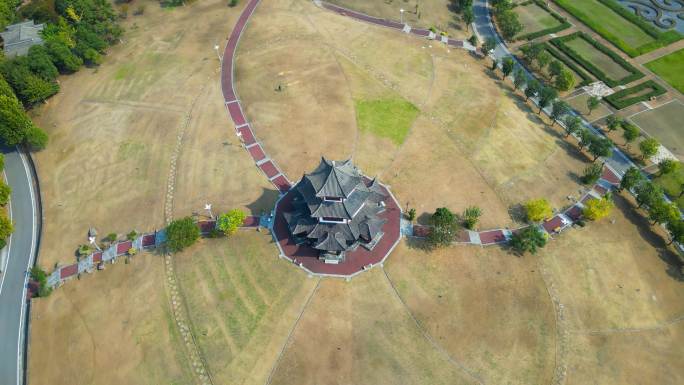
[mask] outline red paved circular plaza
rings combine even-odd
[[[347,252],[346,259],[338,264],[330,264],[318,259],[319,251],[307,245],[298,245],[293,241],[286,221],[283,214],[292,210],[292,203],[295,193],[293,189],[287,192],[276,204],[275,215],[272,231],[280,249],[281,255],[308,271],[315,274],[342,276],[351,276],[383,261],[394,248],[400,239],[400,223],[401,211],[397,202],[393,196],[385,186],[380,185],[386,194],[385,210],[377,216],[387,221],[382,228],[383,236],[371,251],[363,247],[358,247],[353,251]]]

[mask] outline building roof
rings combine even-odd
[[[318,167],[311,174],[305,174],[293,190],[296,195],[293,201],[293,211],[283,213],[291,232],[294,236],[306,238],[312,247],[325,252],[339,253],[354,248],[361,242],[370,242],[379,234],[385,221],[376,216],[385,209],[382,203],[386,197],[377,181],[365,178],[349,159],[341,162],[329,161],[323,157]]]
[[[43,40],[41,36],[41,32],[44,28],[44,24],[36,24],[31,20],[25,22],[14,24],[7,27],[5,31],[0,33],[4,43],[4,47],[5,55],[9,57],[25,55],[28,53],[29,48],[35,45],[43,44]]]

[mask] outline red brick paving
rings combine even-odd
[[[102,261],[102,252],[97,252],[93,254],[93,263],[98,263]]]
[[[506,241],[505,235],[502,230],[493,230],[489,231],[480,232],[479,234],[481,242],[484,245],[498,243]]]
[[[612,171],[607,167],[604,167],[604,170],[602,175],[601,178],[605,180],[614,185],[619,185],[620,181],[620,178]]]
[[[257,162],[265,158],[265,154],[260,145],[257,144],[249,148],[248,151],[252,157],[255,162]]]
[[[386,200],[386,210],[378,216],[387,220],[382,229],[384,236],[371,252],[360,246],[352,252],[347,253],[346,260],[339,264],[327,264],[318,259],[318,251],[308,246],[297,245],[291,240],[289,229],[282,213],[291,210],[294,193],[289,193],[282,198],[277,206],[273,231],[275,237],[285,255],[314,273],[340,275],[349,275],[363,270],[364,265],[376,264],[383,260],[400,237],[400,222],[401,210],[389,194]]]
[[[280,190],[278,191],[284,192],[288,191],[291,187],[291,186],[288,180],[282,175],[280,175],[280,176],[272,180],[272,183]]]
[[[269,160],[259,166],[261,169],[267,176],[270,179],[277,175],[278,175],[279,172],[273,163]]]
[[[132,249],[132,242],[130,241],[124,241],[126,242],[122,242],[117,245],[117,255],[120,255],[126,253],[131,247]]]
[[[247,216],[243,222],[242,227],[258,227],[258,226],[260,222],[260,217],[256,216]]]
[[[78,272],[78,264],[75,264],[67,266],[61,268],[60,271],[60,279],[64,279],[72,276],[77,274]]]
[[[468,243],[470,242],[470,238],[469,233],[465,230],[461,230],[457,233],[456,238],[456,242]]]
[[[216,221],[211,220],[209,221],[198,221],[198,223],[197,224],[202,234],[206,234],[210,232],[216,228]]]
[[[548,233],[552,233],[563,226],[563,222],[560,216],[556,214],[556,216],[547,221],[544,222],[542,226]]]
[[[608,191],[606,188],[598,184],[594,185],[593,189],[602,196],[604,196]]]
[[[576,206],[573,206],[564,213],[568,216],[568,217],[574,221],[576,221],[580,219],[582,215],[582,210],[579,206],[575,205]]]
[[[256,140],[249,126],[242,126],[238,131],[240,134],[245,145],[249,145],[254,143],[257,141]]]
[[[152,233],[154,234],[150,234],[143,236],[142,242],[142,246],[144,247],[148,247],[153,246],[156,244],[156,234]]]
[[[417,237],[426,237],[429,235],[430,231],[430,226],[422,225],[414,225],[413,228],[413,235]]]
[[[245,120],[244,116],[239,105],[239,103],[235,102],[236,103],[231,103],[227,105],[228,112],[229,112],[232,119],[235,125],[238,126],[242,125],[246,123]]]

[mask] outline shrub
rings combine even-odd
[[[116,241],[118,236],[116,233],[110,233],[105,237],[104,236],[103,241],[107,242],[111,242],[109,243]]]
[[[511,247],[520,255],[524,254],[525,252],[529,252],[534,255],[537,251],[537,250],[544,247],[547,242],[547,234],[536,226],[530,226],[528,227],[514,232],[510,242]]]
[[[524,204],[526,215],[528,220],[532,222],[539,222],[543,220],[552,216],[553,214],[551,206],[546,199],[540,198],[542,199],[536,199],[530,200]]]
[[[482,210],[478,207],[474,206],[470,206],[465,209],[463,213],[463,226],[467,228],[472,230],[477,223],[479,218],[482,214]]]
[[[126,235],[128,236],[126,236],[129,241],[131,241],[135,240],[138,236],[139,234],[134,230],[133,230]]]
[[[581,178],[582,183],[589,185],[594,184],[601,176],[603,169],[603,165],[594,163],[586,167]]]
[[[246,218],[246,214],[241,210],[237,209],[233,209],[228,212],[220,215],[219,216],[217,222],[217,228],[221,231],[228,236],[234,234],[243,223]]]
[[[30,276],[32,280],[38,282],[38,293],[36,293],[38,297],[48,297],[53,289],[47,286],[47,273],[38,266],[33,266],[30,271]]]
[[[604,99],[612,106],[617,109],[622,109],[632,105],[643,101],[647,101],[652,97],[661,95],[667,92],[665,88],[661,86],[653,80],[648,80],[635,86],[621,90],[605,97]],[[637,94],[645,89],[650,89],[650,92],[634,97],[629,97],[629,95]]]
[[[8,238],[13,231],[14,229],[12,221],[8,218],[6,213],[3,211],[4,212],[0,212],[0,239],[4,239]]]
[[[200,238],[200,231],[198,227],[191,217],[187,217],[173,221],[166,227],[167,245],[168,249],[172,252],[178,252],[195,243]]]
[[[576,32],[569,35],[556,38],[550,42],[578,63],[597,78],[601,80],[609,86],[614,87],[634,81],[643,77],[644,75],[620,56],[594,39],[582,32]],[[574,50],[564,43],[577,38],[581,38],[609,57],[614,61],[625,69],[630,75],[617,80],[610,77],[602,71],[591,62],[580,55]]]
[[[458,230],[458,221],[456,216],[447,208],[442,207],[437,209],[430,219],[430,224],[432,225],[432,229],[428,235],[427,240],[429,247],[433,248],[447,246],[454,240]]]
[[[0,181],[0,206],[5,206],[9,202],[11,191],[11,187],[2,181]]]
[[[412,208],[408,210],[407,219],[412,222],[415,220],[416,216],[416,212],[415,208]]]

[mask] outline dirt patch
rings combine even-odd
[[[503,251],[499,248],[455,247],[426,253],[404,242],[396,250],[387,263],[388,274],[411,311],[434,338],[454,357],[476,372],[486,383],[509,384],[535,384],[548,383],[553,375],[556,338],[554,311],[534,258],[518,258]]]
[[[31,384],[71,385],[80,384],[187,384],[192,382],[192,373],[182,355],[182,340],[176,329],[164,289],[164,267],[161,257],[145,253],[135,257],[130,264],[108,265],[105,271],[83,276],[81,280],[70,282],[58,289],[47,299],[34,300],[32,308],[31,341],[29,368]]]

